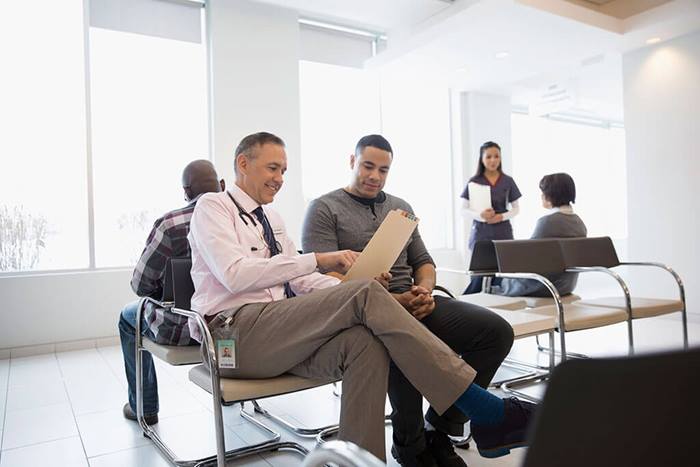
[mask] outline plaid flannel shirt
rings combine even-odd
[[[147,296],[158,300],[162,299],[165,270],[167,262],[171,257],[190,257],[190,249],[187,237],[189,230],[190,221],[198,197],[185,207],[171,211],[156,220],[147,240],[146,245],[136,266],[131,281],[131,287],[136,294],[141,297]],[[187,323],[188,318],[172,313],[168,310],[149,303],[144,313],[145,320],[154,336],[155,343],[170,345],[188,345],[196,342],[191,339]]]

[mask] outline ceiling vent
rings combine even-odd
[[[574,80],[563,83],[553,83],[548,85],[538,93],[538,98],[529,105],[530,115],[543,116],[559,112],[564,112],[576,106],[577,99]]]

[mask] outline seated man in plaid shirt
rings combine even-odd
[[[198,198],[204,193],[221,191],[225,189],[224,181],[219,179],[213,164],[206,160],[196,160],[187,165],[183,172],[182,183],[187,206],[168,212],[155,222],[144,249],[134,271],[131,283],[132,290],[140,297],[148,296],[158,300],[162,298],[164,278],[167,261],[172,257],[190,257],[190,247],[187,239],[191,216]],[[144,336],[159,344],[174,345],[200,345],[190,338],[186,317],[176,315],[158,307],[154,307],[149,303],[145,311],[141,329]],[[135,370],[135,331],[138,300],[129,304],[122,310],[118,325],[128,384],[128,402],[124,405],[123,414],[127,419],[136,420]],[[143,355],[143,382],[144,410],[146,422],[150,425],[158,422],[158,398],[156,373],[151,355],[145,351]]]

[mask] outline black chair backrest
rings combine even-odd
[[[171,260],[168,260],[166,264],[163,280],[163,286],[162,291],[161,302],[169,302],[169,303],[174,301],[173,284],[173,278]]]
[[[181,309],[190,310],[192,296],[194,293],[194,285],[192,281],[190,273],[192,265],[191,258],[172,258],[169,262],[171,266],[172,274],[173,298],[175,303],[175,307]]]
[[[504,273],[525,273],[550,274],[563,272],[565,268],[564,260],[559,243],[556,239],[534,239],[530,240],[496,240],[494,243],[499,270]]]
[[[686,351],[626,358],[583,360],[569,360],[554,370],[530,432],[530,444],[523,467],[619,467],[624,466],[645,467],[698,465],[697,451],[700,414],[700,401],[697,395],[700,382],[700,347]]]
[[[486,240],[476,242],[471,257],[469,271],[490,272],[498,272],[498,264],[493,241]]]
[[[610,237],[595,237],[591,238],[572,238],[560,239],[561,247],[567,267],[594,267],[599,266],[607,268],[617,267],[620,263],[613,243]]]

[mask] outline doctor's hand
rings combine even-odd
[[[494,209],[490,208],[487,209],[483,211],[482,211],[480,215],[485,221],[489,221],[491,219],[496,215]]]
[[[360,253],[350,250],[341,250],[341,251],[322,253],[315,253],[317,265],[322,271],[330,271],[345,274],[355,262]]]
[[[389,283],[392,277],[392,275],[388,272],[384,272],[386,273],[383,273],[379,276],[375,277],[374,279],[378,282],[379,282],[387,291],[389,287]]]

